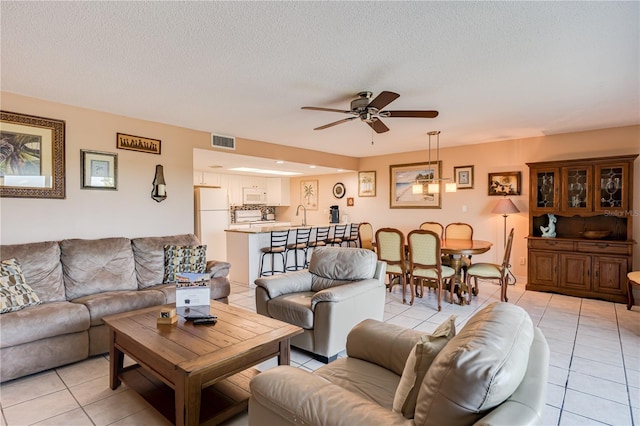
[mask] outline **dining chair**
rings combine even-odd
[[[451,223],[446,226],[444,232],[444,239],[450,239],[473,240],[473,227],[466,223],[457,222],[455,223]],[[464,263],[462,269],[466,274],[466,270],[471,263],[471,255],[463,256]]]
[[[453,294],[454,286],[451,282],[456,272],[451,268],[442,264],[442,259],[440,245],[440,236],[434,231],[420,229],[411,231],[407,236],[409,251],[409,283],[412,288],[415,286],[415,293],[418,294],[418,283],[420,286],[420,292],[418,297],[422,297],[425,282],[436,288],[437,292],[437,305],[438,311],[441,311],[441,304],[444,280],[449,280],[450,297],[450,303],[453,303]]]
[[[371,224],[367,222],[361,222],[358,227],[359,247],[375,251],[375,247],[373,239],[374,235],[373,228]]]
[[[501,287],[501,302],[508,302],[507,294],[507,290],[509,278],[510,258],[511,251],[514,233],[513,227],[509,234],[507,241],[503,258],[502,264],[482,263],[477,263],[472,265],[467,269],[465,279],[468,292],[468,302],[471,302],[472,295],[478,295],[478,278],[493,279],[498,279]],[[475,279],[473,289],[471,289],[471,278]]]
[[[285,259],[286,261],[285,266],[288,262],[289,254],[293,252],[294,258],[294,264],[285,268],[288,271],[293,271],[303,269],[307,266],[307,253],[311,231],[311,227],[307,228],[298,228],[290,231],[295,233],[294,241],[286,245],[285,250]],[[299,265],[298,259],[301,252],[303,255],[302,259],[302,264]]]
[[[396,279],[402,286],[402,295],[403,303],[406,303],[407,266],[405,259],[405,239],[404,235],[400,230],[393,228],[382,228],[376,231],[376,237],[377,256],[379,260],[386,262],[387,266],[386,272],[389,279],[388,288],[390,293]],[[411,304],[413,303],[414,295],[410,285],[411,295]]]
[[[420,225],[419,229],[424,230],[428,230],[433,232],[437,234],[439,238],[443,239],[444,229],[443,225],[437,222],[433,222],[427,221],[428,222],[424,222]]]
[[[352,242],[357,249],[359,242],[359,224],[357,223],[351,223],[349,226],[349,234],[344,237],[343,242],[346,242],[347,247],[351,247]]]
[[[286,269],[286,264],[285,251],[289,233],[288,229],[283,231],[272,231],[270,237],[271,242],[270,245],[261,249],[262,253],[261,255],[259,276],[269,275],[273,275],[277,272],[285,273]],[[274,265],[274,258],[277,253],[282,257],[283,266],[282,270],[276,271]],[[264,257],[269,254],[271,258],[271,271],[264,271]]]
[[[346,224],[344,225],[335,225],[334,228],[333,236],[327,239],[327,244],[333,246],[341,246],[344,240],[346,233],[347,226]]]

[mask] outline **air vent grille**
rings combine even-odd
[[[223,135],[211,134],[211,143],[212,147],[228,149],[235,150],[235,137],[225,136]]]

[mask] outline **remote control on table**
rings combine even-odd
[[[217,319],[217,315],[193,315],[189,316],[186,316],[185,319],[187,321],[191,321],[201,319]]]
[[[193,325],[203,325],[214,324],[218,321],[217,320],[216,318],[201,318],[199,319],[194,319],[193,321]]]

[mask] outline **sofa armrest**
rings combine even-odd
[[[229,262],[215,260],[211,260],[206,262],[206,272],[210,274],[212,278],[222,277],[226,277],[228,276],[231,265]]]
[[[274,418],[274,414],[284,421],[280,423],[330,425],[340,424],[351,425],[360,424],[409,425],[413,422],[400,415],[312,373],[291,366],[280,366],[258,374],[250,381],[249,422],[251,426],[265,424],[265,419]],[[263,411],[268,410],[268,414]]]
[[[545,407],[550,353],[548,344],[540,328],[535,328],[533,341],[529,354],[529,361],[525,375],[521,383],[513,394],[505,401],[475,423],[474,426],[483,426],[503,424],[536,425],[543,423],[543,412]]]
[[[338,302],[359,296],[363,293],[370,291],[374,288],[381,286],[381,285],[378,279],[370,279],[362,280],[327,288],[319,291],[311,298],[311,309],[313,310],[318,302]]]
[[[356,325],[349,333],[347,337],[346,349],[349,357],[358,358],[373,363],[389,370],[401,376],[408,356],[415,345],[425,333],[392,324],[386,323],[372,319],[367,319]]]
[[[311,291],[312,277],[308,270],[301,270],[299,271],[289,272],[285,274],[269,276],[256,279],[255,284],[260,287],[264,288],[267,292],[270,298],[274,298],[284,294],[286,294]]]

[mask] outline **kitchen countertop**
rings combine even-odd
[[[239,233],[252,234],[269,233],[273,231],[283,231],[292,229],[305,228],[316,228],[326,226],[334,226],[338,224],[325,223],[323,224],[312,224],[304,226],[300,225],[280,226],[253,226],[249,228],[229,229],[225,230],[225,232],[235,232]]]

